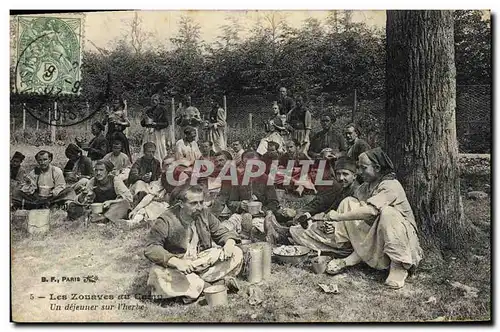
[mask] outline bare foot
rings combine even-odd
[[[349,255],[349,256],[344,259],[346,264],[346,266],[353,266],[358,264],[362,262],[362,260],[356,252],[354,252]]]

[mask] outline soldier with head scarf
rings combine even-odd
[[[404,286],[408,271],[414,269],[422,258],[422,251],[420,247],[414,215],[401,183],[396,178],[393,162],[381,148],[376,148],[362,153],[358,159],[358,165],[363,182],[355,192],[353,197],[349,197],[343,200],[337,211],[333,210],[328,213],[325,228],[326,232],[332,235],[337,244],[350,244],[353,249],[352,254],[343,259],[334,259],[329,263],[327,273],[336,274],[342,272],[348,267],[364,262],[371,267],[380,270],[389,269],[389,274],[385,282],[386,286],[393,289],[398,289]]]

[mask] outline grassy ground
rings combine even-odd
[[[249,286],[245,281],[241,281],[242,290],[237,294],[229,295],[230,306],[211,310],[202,301],[189,305],[172,304],[163,307],[153,302],[135,299],[135,294],[142,296],[147,294],[145,287],[150,264],[143,255],[144,238],[148,231],[148,227],[132,230],[123,230],[113,226],[91,224],[87,227],[75,222],[69,222],[60,210],[54,217],[50,233],[43,239],[30,238],[19,225],[23,218],[14,216],[12,220],[11,244],[12,250],[12,312],[14,321],[57,321],[61,322],[96,321],[229,322],[312,322],[316,321],[341,322],[403,321],[448,320],[490,320],[490,277],[490,201],[464,201],[466,217],[473,223],[478,234],[477,240],[466,254],[443,253],[443,260],[426,259],[417,273],[409,279],[406,288],[396,291],[385,289],[383,283],[387,272],[371,270],[365,266],[355,267],[341,276],[314,275],[307,264],[300,267],[273,265],[271,279],[258,286],[265,294],[263,303],[255,306],[249,305],[246,291]],[[49,300],[50,293],[56,295],[85,294],[106,294],[115,296],[114,300],[87,301]],[[82,277],[87,275],[97,275],[100,279],[95,283],[72,282],[42,283],[41,277]],[[101,304],[139,304],[144,308],[133,310],[101,310]],[[97,311],[64,311],[65,304],[89,305],[98,304]],[[456,281],[478,289],[477,297],[469,297],[462,291],[451,286]],[[326,294],[318,287],[318,283],[337,283],[340,291],[338,295]],[[306,199],[290,199],[289,205],[302,205]],[[128,294],[131,298],[127,300],[117,300],[120,294]],[[61,304],[61,310],[51,310],[50,304]],[[26,159],[26,164],[34,164],[33,153]],[[16,148],[24,153],[31,148],[20,146]],[[59,165],[64,163],[63,159],[54,161]],[[36,299],[30,300],[31,293]]]

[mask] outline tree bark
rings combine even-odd
[[[425,237],[438,237],[441,245],[454,247],[461,246],[463,240],[462,236],[464,228],[463,210],[460,192],[458,160],[458,149],[455,122],[456,88],[456,74],[454,56],[453,16],[451,11],[426,10],[426,11],[387,11],[386,38],[387,58],[386,67],[386,149],[394,163],[400,180],[405,189],[416,218]]]

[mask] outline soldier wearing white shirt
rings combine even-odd
[[[199,149],[198,145],[195,140],[196,132],[195,128],[187,126],[184,130],[184,138],[177,141],[175,145],[175,160],[181,160],[181,159],[190,161],[192,164],[197,159],[201,158],[202,155]]]

